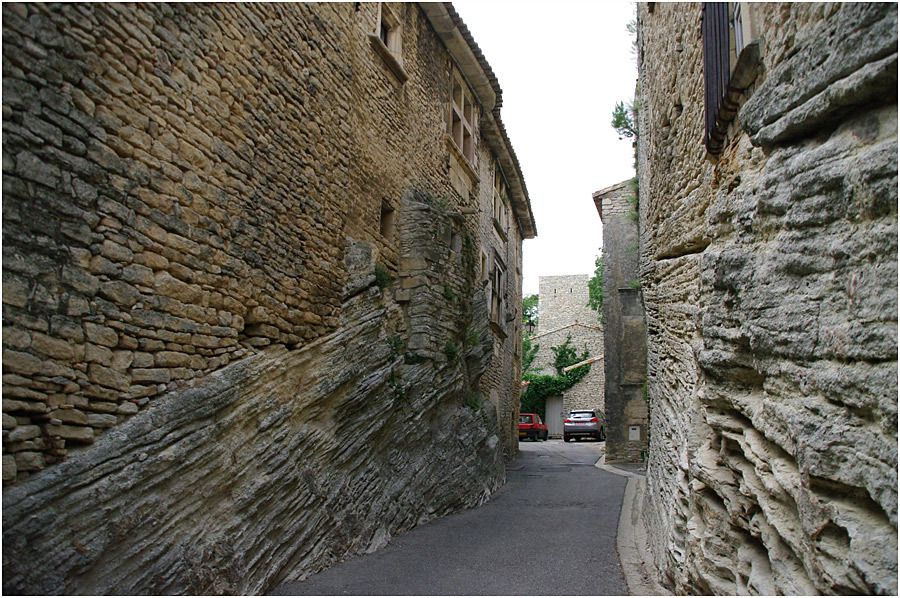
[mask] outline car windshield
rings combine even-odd
[[[530,415],[520,415],[519,422],[519,423],[523,423],[528,424],[532,423],[532,416]]]
[[[574,411],[570,413],[570,419],[590,419],[596,416],[593,411]]]

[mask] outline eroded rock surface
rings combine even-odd
[[[763,5],[747,13],[766,47],[755,82],[746,92],[738,119],[730,126],[723,154],[713,162],[704,156],[702,39],[687,32],[700,30],[700,5],[656,5],[652,12],[641,7],[641,136],[639,158],[641,177],[642,274],[649,329],[648,357],[651,406],[651,449],[645,517],[654,535],[654,556],[668,586],[675,592],[729,594],[897,593],[897,125],[896,92],[897,13],[895,5]]]

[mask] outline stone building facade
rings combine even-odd
[[[603,226],[604,299],[602,308],[604,324],[605,380],[604,395],[608,423],[606,453],[606,462],[642,462],[646,460],[648,444],[649,416],[646,394],[647,367],[646,358],[647,336],[639,282],[638,259],[638,229],[634,181],[626,181],[591,194]]]
[[[897,4],[687,4],[643,3],[638,6],[639,110],[640,268],[647,316],[651,442],[644,518],[650,530],[653,556],[669,589],[676,593],[756,594],[897,594]]]
[[[519,383],[521,241],[536,234],[522,172],[500,118],[502,90],[477,45],[450,4],[345,3],[252,5],[5,4],[3,8],[3,586],[12,593],[260,593],[278,580],[301,577],[359,551],[373,550],[417,523],[484,501],[504,480],[503,455],[515,454]]]
[[[576,409],[595,409],[604,410],[603,390],[604,386],[604,362],[603,329],[597,313],[588,306],[588,274],[539,277],[538,325],[532,341],[540,345],[533,362],[533,369],[543,374],[555,375],[553,347],[561,346],[568,340],[579,354],[586,349],[592,362],[590,371],[577,383],[565,391],[554,413],[550,413],[551,401],[546,412],[546,420],[556,416],[560,422],[569,411]]]

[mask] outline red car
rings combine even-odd
[[[520,440],[527,437],[533,441],[537,441],[541,439],[545,441],[548,439],[548,428],[542,421],[539,415],[534,413],[521,413],[519,418],[518,431]]]

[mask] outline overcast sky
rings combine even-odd
[[[626,24],[635,17],[633,2],[493,0],[458,0],[453,2],[498,78],[504,96],[501,114],[523,171],[537,225],[538,237],[524,242],[524,294],[538,293],[538,276],[591,273],[602,242],[601,223],[591,197],[593,192],[634,176],[631,140],[620,140],[610,125],[612,109],[617,101],[632,100],[637,73]]]

